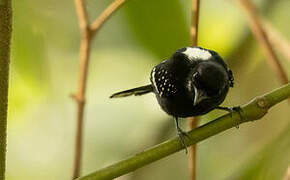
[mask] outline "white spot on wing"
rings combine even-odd
[[[206,50],[202,49],[194,47],[195,48],[189,47],[187,47],[185,51],[181,53],[184,53],[190,60],[194,60],[198,59],[203,60],[207,60],[211,58],[213,56]]]
[[[191,91],[192,87],[192,85],[191,81],[188,81],[187,86],[186,86],[189,91]]]
[[[156,84],[155,77],[155,66],[152,71],[152,79],[153,85],[157,92],[158,94],[159,92]]]

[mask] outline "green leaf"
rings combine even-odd
[[[188,46],[190,43],[189,23],[186,23],[186,16],[190,16],[190,14],[186,15],[184,11],[180,2],[171,0],[169,1],[161,1],[149,0],[145,1],[135,0],[130,0],[125,7],[126,20],[136,38],[141,44],[145,48],[151,52],[158,57],[161,58],[169,57],[172,53],[181,47]]]

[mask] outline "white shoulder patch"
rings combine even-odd
[[[212,56],[209,52],[203,49],[198,48],[194,47],[195,48],[189,47],[188,46],[184,52],[181,53],[183,53],[191,60],[199,59],[202,60],[207,60],[211,58]]]

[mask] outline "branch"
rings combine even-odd
[[[199,19],[200,1],[198,0],[192,0],[192,5],[191,20],[191,24],[190,33],[191,31],[192,44],[193,46],[197,46],[198,44],[198,31]],[[197,150],[196,145],[194,145],[189,148],[189,169],[191,177],[191,180],[195,180],[196,178],[196,152]],[[199,118],[200,117],[190,117],[189,119],[188,117],[190,130],[194,129],[198,126]]]
[[[8,93],[9,72],[10,52],[10,43],[12,31],[12,17],[11,0],[0,0],[0,180],[5,180],[6,161],[6,157],[7,135],[7,113]]]
[[[190,140],[186,138],[186,145],[190,146],[217,134],[233,127],[236,127],[243,123],[250,122],[257,120],[263,117],[271,107],[290,97],[290,84],[287,84],[271,92],[256,98],[251,101],[247,104],[242,106],[241,110],[243,118],[242,119],[237,111],[232,114],[227,114],[216,119],[191,131],[188,133]],[[179,151],[183,149],[182,145],[176,136],[175,138],[162,143],[156,146],[139,153],[134,156],[116,163],[87,175],[83,177],[79,178],[79,180],[99,180],[112,179],[133,171],[146,165],[170,155]]]
[[[243,8],[248,16],[248,18],[250,25],[252,31],[260,45],[266,57],[267,57],[268,63],[270,67],[278,76],[283,85],[289,82],[286,74],[285,71],[281,65],[278,58],[273,49],[273,48],[270,43],[266,34],[263,29],[260,18],[259,17],[256,13],[255,7],[254,6],[250,0],[240,0],[240,3]]]
[[[108,6],[102,13],[92,24],[90,28],[91,30],[92,36],[94,36],[106,21],[111,17],[113,13],[117,11],[127,0],[116,0]]]
[[[89,58],[91,46],[91,39],[88,18],[87,11],[85,5],[84,0],[75,0],[75,4],[80,26],[81,32],[80,58],[80,72],[79,85],[77,94],[74,95],[74,99],[75,99],[78,107],[77,114],[77,130],[75,138],[75,149],[74,160],[73,175],[73,179],[79,177],[80,173],[82,153],[83,120],[84,114],[85,98],[86,86],[88,70]]]
[[[197,162],[196,164],[197,158],[197,147],[195,144],[193,145],[189,148],[189,156],[188,163],[190,164],[188,164],[190,176],[191,176],[191,180],[195,180],[196,178],[196,168],[197,170],[196,166]],[[197,116],[196,117],[192,117],[188,118],[189,122],[190,131],[191,130],[192,130],[198,127],[199,122],[200,118]]]
[[[81,31],[80,59],[80,72],[78,92],[72,96],[76,101],[78,107],[77,114],[77,127],[75,141],[74,167],[73,168],[73,179],[77,178],[80,174],[82,153],[83,135],[84,108],[85,106],[85,97],[87,81],[90,52],[93,39],[97,32],[102,26],[109,18],[126,0],[116,0],[96,19],[92,25],[89,24],[88,16],[86,7],[85,0],[75,0],[75,5]]]
[[[198,42],[198,31],[199,19],[200,1],[198,0],[192,0],[192,5],[191,20],[191,24],[190,33],[191,31],[192,44],[193,46],[197,46]]]
[[[285,37],[282,37],[282,36],[270,23],[265,20],[263,20],[263,23],[264,29],[268,36],[270,41],[276,48],[278,50],[286,57],[289,62],[290,62],[290,44]]]

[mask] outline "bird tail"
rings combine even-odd
[[[110,96],[110,98],[114,98],[125,97],[133,95],[138,96],[146,94],[153,91],[153,87],[150,85],[145,85],[147,86],[143,86],[127,90],[115,93],[114,94]]]

